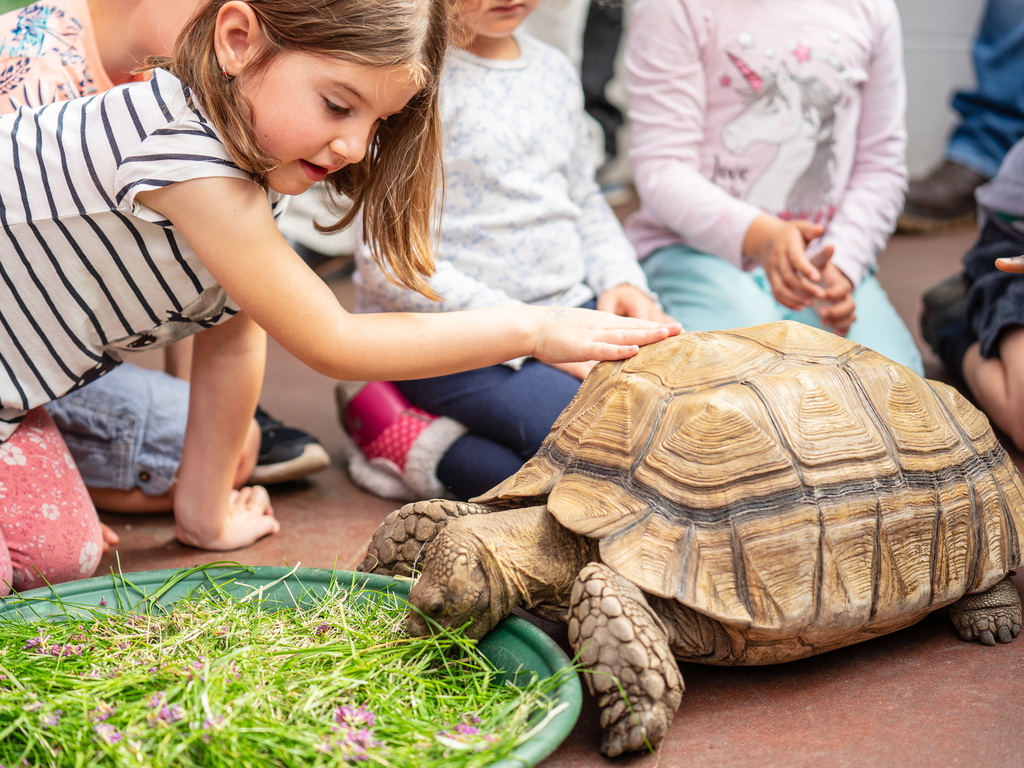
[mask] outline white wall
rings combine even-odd
[[[970,48],[984,5],[984,0],[895,0],[902,18],[908,90],[908,165],[912,176],[921,176],[942,160],[946,141],[958,116],[949,106],[954,90],[973,87],[974,77]],[[582,32],[588,0],[544,0],[526,26],[529,32],[564,50],[578,65]],[[624,106],[625,96],[620,55],[618,77],[609,85],[609,95],[614,102]],[[628,127],[620,136],[624,151],[628,144]]]
[[[984,4],[983,0],[896,0],[903,24],[908,91],[908,165],[912,176],[921,176],[942,160],[946,140],[958,117],[949,105],[954,90],[973,87],[974,73],[970,53],[970,47]]]

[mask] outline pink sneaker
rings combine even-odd
[[[348,468],[353,481],[362,488],[382,497],[409,500],[452,497],[436,477],[436,467],[448,448],[467,430],[451,418],[435,416],[410,404],[391,382],[339,382],[336,391],[339,419],[345,431],[352,439],[353,445],[347,448]]]

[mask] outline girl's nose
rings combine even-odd
[[[373,127],[368,130],[361,128],[350,128],[333,139],[329,144],[331,151],[340,157],[346,165],[357,164],[365,157],[369,143],[373,135]]]

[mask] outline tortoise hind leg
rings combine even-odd
[[[962,639],[969,641],[976,639],[986,645],[995,645],[997,640],[1002,643],[1008,643],[1020,633],[1022,621],[1022,612],[1021,599],[1009,575],[987,591],[965,596],[951,606],[951,618]]]
[[[395,576],[411,576],[415,565],[422,565],[423,547],[432,542],[449,521],[471,514],[490,513],[494,508],[472,503],[444,500],[428,500],[408,504],[390,513],[373,535],[365,558],[359,567],[359,571]]]
[[[664,625],[652,610],[640,589],[601,564],[592,562],[581,570],[573,587],[570,600],[568,637],[582,664],[589,670],[585,677],[589,689],[599,700],[603,733],[600,751],[612,758],[624,751],[656,746],[665,735],[680,703],[684,689],[683,680],[670,650]],[[624,700],[617,681],[625,692]]]

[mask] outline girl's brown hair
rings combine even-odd
[[[259,21],[267,46],[243,69],[242,76],[260,75],[280,52],[300,52],[330,56],[374,67],[405,67],[421,88],[401,112],[380,123],[363,160],[330,174],[325,182],[329,204],[341,217],[334,225],[316,227],[324,232],[337,232],[351,224],[362,210],[364,237],[377,264],[392,281],[436,299],[425,278],[434,272],[431,233],[442,180],[440,120],[438,106],[439,81],[448,42],[449,0],[245,0]],[[193,90],[212,120],[235,163],[263,186],[278,161],[261,149],[253,129],[250,106],[237,87],[237,79],[222,76],[213,45],[218,10],[229,0],[209,0],[183,28],[171,56],[148,59],[147,66],[167,69]],[[343,195],[353,201],[350,209],[342,216]]]

